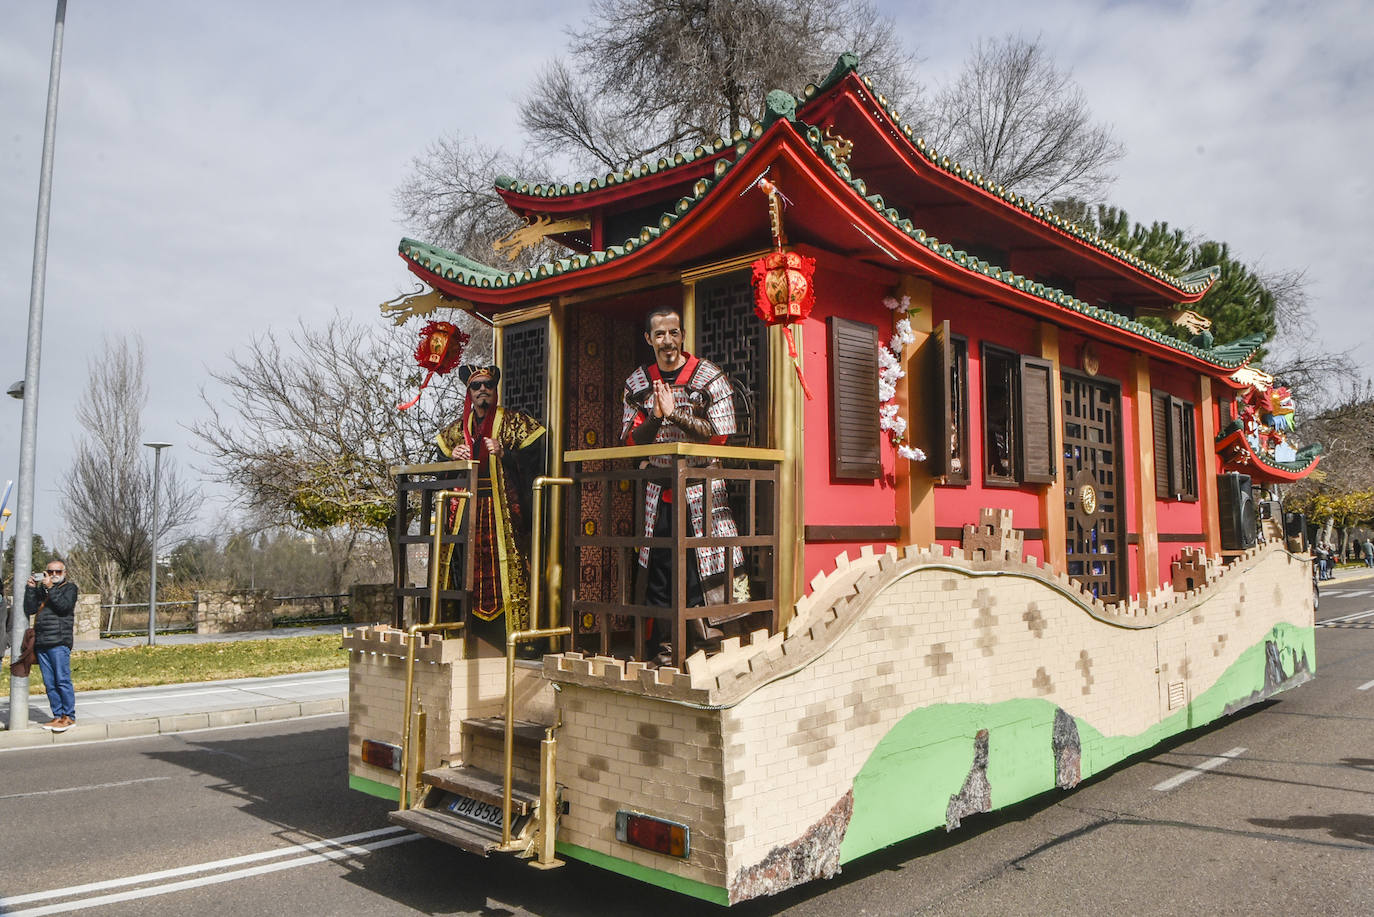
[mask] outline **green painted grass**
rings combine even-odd
[[[945,824],[946,810],[951,796],[959,792],[974,760],[974,737],[981,728],[989,731],[988,777],[994,810],[1011,805],[1056,787],[1051,737],[1057,705],[1044,700],[1025,698],[990,704],[937,704],[907,713],[879,742],[854,780],[854,812],[841,845],[841,863]],[[1270,640],[1278,646],[1285,673],[1292,676],[1301,657],[1315,670],[1315,630],[1279,622],[1261,642],[1247,648],[1214,684],[1157,724],[1136,735],[1104,735],[1084,719],[1076,718],[1081,750],[1080,777],[1084,780],[1177,734],[1219,719],[1229,704],[1244,703],[1264,687],[1265,643]],[[1158,704],[1154,694],[1142,702]]]
[[[72,657],[73,682],[76,692],[173,684],[320,671],[347,667],[348,658],[337,633],[273,639],[156,646],[73,652]],[[30,694],[44,693],[40,669],[35,664],[30,671]],[[10,678],[0,678],[0,696],[9,696]]]

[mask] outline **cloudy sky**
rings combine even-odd
[[[461,131],[512,150],[520,145],[516,104],[539,64],[561,51],[566,26],[579,25],[587,6],[577,2],[207,2],[70,0],[66,25],[48,266],[40,400],[36,531],[65,545],[57,488],[79,432],[72,416],[92,358],[105,336],[141,335],[152,396],[144,419],[147,438],[165,439],[191,478],[202,463],[186,425],[205,411],[198,392],[231,351],[267,329],[324,322],[336,311],[371,320],[380,302],[412,286],[394,248],[402,233],[390,197],[413,157],[438,135]],[[1374,362],[1374,317],[1364,289],[1374,203],[1368,163],[1374,144],[1374,17],[1364,2],[1062,2],[886,3],[901,38],[921,58],[920,79],[931,86],[954,76],[975,40],[1011,32],[1040,37],[1061,65],[1071,68],[1097,117],[1110,123],[1127,149],[1111,198],[1140,222],[1159,219],[1229,242],[1238,257],[1265,270],[1307,270],[1312,305],[1328,345],[1354,348],[1362,364]],[[0,388],[23,375],[36,198],[55,2],[0,0],[0,367]],[[0,483],[18,474],[20,405],[5,399],[0,417]],[[204,526],[223,515],[223,493],[210,487]]]

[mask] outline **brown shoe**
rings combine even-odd
[[[72,718],[64,716],[57,721],[57,725],[51,726],[51,731],[55,733],[60,733],[64,732],[74,724],[74,720]]]
[[[40,724],[42,728],[50,730],[63,725],[64,718],[60,717],[55,717],[47,722]]]

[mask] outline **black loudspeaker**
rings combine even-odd
[[[1258,501],[1259,518],[1263,520],[1269,520],[1282,521],[1282,516],[1281,503],[1276,500]]]
[[[1259,524],[1250,476],[1233,473],[1218,475],[1218,496],[1220,523],[1221,545],[1224,550],[1245,550],[1257,544]]]

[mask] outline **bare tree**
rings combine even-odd
[[[858,53],[865,73],[904,109],[916,107],[911,55],[895,40],[893,22],[864,0],[596,0],[590,13],[588,29],[571,32],[570,59],[553,61],[542,72],[522,109],[522,121],[537,151],[566,158],[579,167],[618,170],[631,163],[749,128],[769,90],[783,89],[799,95],[806,84],[825,77],[842,51]]]
[[[1125,154],[1108,126],[1094,121],[1083,94],[1068,72],[1058,68],[1040,41],[1011,35],[998,40],[984,40],[976,45],[960,76],[938,92],[926,137],[940,153],[1039,203],[1072,197],[1099,202],[1112,178],[1109,168]]]
[[[151,562],[153,499],[152,463],[143,447],[141,414],[148,400],[141,340],[123,338],[106,342],[101,354],[90,363],[88,382],[76,409],[76,418],[86,434],[77,441],[74,462],[63,484],[63,514],[77,546],[73,553],[74,573],[100,588],[101,593],[122,602],[131,583],[147,570]],[[158,542],[165,545],[172,534],[194,518],[199,500],[194,490],[181,480],[176,464],[169,456],[160,474]]]
[[[571,33],[569,57],[547,63],[522,103],[522,120],[530,143],[517,155],[454,134],[436,141],[412,163],[411,172],[394,195],[400,218],[407,231],[479,262],[493,262],[491,243],[521,225],[495,192],[492,184],[497,175],[556,180],[565,172],[587,173],[614,170],[744,129],[759,115],[767,91],[783,88],[799,95],[807,83],[823,78],[845,50],[859,53],[864,73],[917,124],[912,57],[897,43],[892,22],[863,0],[598,0],[589,14],[587,30]],[[558,256],[548,242],[519,254],[513,265],[522,269]]]
[[[493,242],[519,227],[524,222],[507,207],[495,190],[494,179],[500,175],[549,177],[545,162],[527,155],[513,156],[498,148],[489,147],[455,133],[435,140],[423,154],[413,159],[411,173],[393,194],[404,227],[418,237],[480,262],[493,261]],[[549,259],[554,249],[553,243],[543,242],[520,253],[511,264],[511,269],[531,267]]]
[[[269,332],[231,356],[231,368],[212,375],[229,392],[227,409],[203,396],[211,415],[193,427],[221,480],[237,488],[244,507],[265,523],[326,533],[337,565],[331,577],[336,587],[343,583],[358,541],[384,538],[393,512],[394,486],[388,470],[392,465],[433,459],[433,434],[459,412],[463,388],[453,376],[435,378],[416,407],[400,412],[396,405],[411,398],[424,375],[411,358],[416,339],[376,325],[362,325],[337,314],[324,328],[301,326],[285,337]],[[470,342],[467,353],[472,361],[490,358],[490,334]]]
[[[1350,349],[1339,351],[1328,350],[1321,338],[1318,322],[1312,314],[1307,295],[1306,271],[1260,273],[1260,281],[1273,297],[1277,330],[1265,368],[1293,391],[1301,407],[1311,415],[1335,409],[1342,414],[1348,413],[1352,406],[1368,400],[1362,393],[1369,385],[1354,360]],[[1369,489],[1374,489],[1372,477]]]

